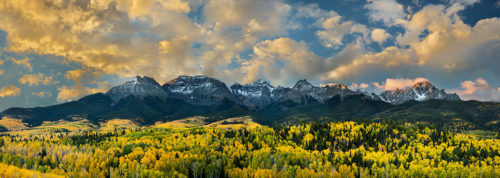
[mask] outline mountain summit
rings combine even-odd
[[[393,104],[400,104],[411,100],[420,101],[424,101],[432,99],[447,100],[460,100],[460,98],[456,93],[450,94],[446,93],[443,89],[438,89],[428,81],[422,81],[414,84],[410,87],[404,89],[400,89],[388,90],[383,92],[379,96],[381,100]]]
[[[178,98],[183,100],[189,103],[199,105],[211,105],[220,103],[223,100],[232,98],[232,94],[226,84],[219,80],[205,76],[180,76],[163,85],[164,89],[172,93],[172,97]]]
[[[254,110],[260,109],[272,103],[273,101],[273,92],[276,88],[268,82],[260,79],[255,82],[243,85],[236,83],[231,86],[231,91],[238,102]]]
[[[133,80],[125,82],[124,84],[112,88],[105,94],[110,96],[113,101],[113,105],[117,103],[122,99],[132,95],[140,99],[144,99],[144,97],[148,96],[157,97],[163,99],[168,97],[168,91],[161,88],[161,85],[152,78],[145,76],[144,77],[136,76]]]
[[[500,104],[472,101],[463,101],[455,94],[449,94],[427,82],[420,82],[404,89],[389,90],[377,95],[357,90],[353,91],[344,85],[339,83],[316,86],[304,79],[298,81],[293,87],[273,86],[268,81],[260,80],[246,84],[236,83],[230,87],[220,80],[204,76],[180,76],[166,83],[162,86],[152,78],[136,76],[134,79],[112,88],[107,93],[98,93],[86,96],[78,100],[51,106],[30,108],[10,108],[0,113],[0,117],[15,118],[32,125],[41,125],[44,121],[73,120],[77,118],[85,118],[95,123],[104,122],[110,119],[130,119],[137,123],[146,124],[194,116],[206,116],[216,120],[222,118],[252,115],[259,123],[270,124],[304,118],[327,118],[335,120],[351,120],[359,118],[374,119],[386,118],[407,119],[428,121],[436,118],[440,122],[447,122],[453,118],[477,119],[480,117],[482,128],[499,128],[500,124],[486,124],[500,119]],[[449,112],[447,116],[443,117],[442,112]],[[406,102],[414,100],[420,102]]]
[[[131,95],[136,97],[141,100],[145,97],[155,97],[162,100],[169,98],[174,98],[183,100],[188,103],[196,105],[214,105],[219,104],[225,100],[229,100],[247,107],[253,110],[258,110],[276,102],[290,101],[294,103],[309,103],[313,100],[322,103],[335,96],[342,98],[346,96],[359,94],[364,95],[373,99],[387,102],[391,104],[401,104],[405,102],[413,100],[418,101],[424,101],[432,99],[447,100],[460,100],[457,94],[448,94],[442,89],[438,89],[434,85],[427,81],[418,82],[410,87],[402,89],[387,90],[378,95],[360,91],[353,91],[344,85],[338,83],[316,86],[304,79],[299,80],[292,88],[284,87],[280,86],[276,88],[268,82],[264,80],[260,80],[247,84],[243,85],[236,83],[229,87],[223,82],[217,79],[204,76],[180,76],[168,82],[162,86],[152,78],[144,76],[144,77],[137,76],[134,79],[123,84],[112,88],[106,93],[112,99],[114,104]]]

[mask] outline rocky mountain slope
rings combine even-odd
[[[460,98],[456,93],[450,94],[446,93],[443,89],[439,89],[427,81],[423,81],[414,84],[413,86],[403,89],[388,90],[383,92],[379,96],[381,100],[393,104],[401,104],[405,102],[414,100],[415,101],[424,101],[432,99],[445,100],[460,100]]]
[[[96,123],[118,118],[133,120],[141,124],[151,124],[157,121],[173,120],[193,116],[206,116],[215,120],[224,118],[251,115],[258,123],[271,124],[293,121],[295,122],[313,120],[345,120],[368,119],[378,120],[385,119],[398,119],[402,121],[435,121],[441,123],[447,123],[457,119],[468,123],[471,127],[492,129],[500,127],[500,104],[484,102],[464,102],[455,94],[449,94],[437,88],[428,82],[420,82],[408,88],[388,91],[378,94],[374,94],[361,91],[353,91],[342,84],[334,84],[315,86],[305,80],[299,80],[292,88],[280,86],[274,87],[268,81],[260,80],[244,85],[236,83],[229,88],[225,83],[213,78],[202,76],[180,76],[162,85],[150,77],[139,77],[112,88],[107,93],[99,93],[87,96],[79,100],[47,107],[25,108],[10,108],[0,113],[0,117],[19,119],[32,126],[40,124],[44,121],[70,120],[84,118]]]

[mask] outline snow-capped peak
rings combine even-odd
[[[226,98],[231,98],[231,93],[228,87],[223,82],[216,79],[205,76],[180,76],[166,83],[163,87],[171,92],[173,96],[184,100],[190,103],[194,104],[207,105],[215,103],[213,102],[218,102]]]
[[[387,90],[381,93],[379,96],[381,100],[388,102],[392,104],[400,104],[411,100],[420,101],[424,101],[432,99],[449,100],[460,100],[457,94],[447,94],[444,90],[436,88],[433,84],[428,81],[421,81],[414,84],[410,87],[402,89],[397,88],[393,90]]]
[[[169,96],[167,92],[161,88],[160,84],[152,78],[145,76],[143,77],[137,76],[132,80],[128,81],[121,85],[111,88],[106,94],[112,98],[114,104],[118,102],[118,101],[131,95],[135,96],[141,99],[147,96],[159,97],[163,99]]]

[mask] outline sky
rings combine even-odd
[[[204,75],[217,78],[231,85],[235,82],[248,83],[261,79],[270,81],[273,85],[292,86],[298,79],[306,79],[316,85],[331,83],[344,83],[352,89],[358,89],[374,92],[390,89],[407,87],[418,81],[427,80],[448,92],[456,93],[465,100],[500,101],[500,0],[334,0],[310,1],[288,0],[77,0],[3,0],[0,4],[0,111],[10,107],[30,107],[51,105],[74,100],[93,93],[103,92],[137,75],[154,77],[159,83],[164,83],[180,75]]]

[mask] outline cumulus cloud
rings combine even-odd
[[[32,95],[35,96],[42,97],[40,98],[51,97],[52,95],[53,94],[49,91],[47,92],[41,91],[39,92],[32,92]]]
[[[465,73],[476,74],[480,74],[487,70],[491,74],[500,75],[494,66],[500,65],[499,61],[495,59],[495,51],[500,50],[500,30],[500,19],[496,18],[484,19],[479,21],[472,27],[466,24],[459,18],[446,15],[444,6],[440,5],[429,5],[413,15],[410,20],[401,24],[406,31],[396,37],[397,46],[389,46],[378,52],[359,51],[358,55],[353,55],[348,62],[333,66],[331,70],[324,75],[324,79],[339,80],[361,76],[368,76],[376,73],[378,75],[390,75],[399,71],[409,75],[423,75],[423,72],[438,74],[451,77]]]
[[[189,38],[194,38],[201,33],[200,28],[187,17],[188,7],[186,3],[172,0],[146,1],[129,0],[111,1],[51,1],[45,0],[33,2],[29,1],[7,0],[0,5],[0,28],[7,32],[8,44],[7,50],[18,53],[31,52],[36,54],[62,56],[68,60],[96,70],[104,71],[109,74],[116,74],[124,77],[139,74],[150,75],[162,79],[167,75],[160,75],[174,66],[169,66],[168,61],[176,60],[182,62],[185,58],[172,59],[160,56],[156,47],[158,41],[171,39],[180,34],[191,34]],[[31,4],[29,7],[24,4]]]
[[[450,15],[455,14],[458,12],[463,10],[468,6],[474,5],[474,4],[479,2],[481,0],[449,0],[448,2],[450,6],[447,9],[447,14]]]
[[[472,100],[493,101],[500,101],[500,87],[494,87],[490,85],[487,81],[482,78],[478,78],[474,81],[472,81],[468,80],[461,83],[461,89],[458,89],[454,90],[462,99],[467,100]]]
[[[402,5],[396,2],[396,0],[368,0],[368,4],[365,5],[365,8],[369,10],[369,12],[368,17],[373,20],[376,21],[382,21],[387,25],[393,25],[398,23],[403,19],[405,15],[404,10]]]
[[[345,36],[349,34],[357,33],[362,35],[363,37],[367,36],[369,31],[367,27],[361,24],[357,24],[352,22],[353,21],[348,21],[342,22],[340,16],[336,16],[334,17],[330,17],[321,22],[322,30],[317,31],[316,34],[321,41],[324,46],[336,48],[343,45],[342,41]]]
[[[223,79],[232,78],[224,73],[228,65],[240,58],[239,54],[250,49],[260,40],[286,34],[286,30],[294,27],[287,20],[293,7],[281,0],[269,1],[264,0],[192,1],[170,0],[113,0],[95,1],[91,0],[73,1],[58,1],[42,0],[38,1],[20,0],[8,0],[0,3],[0,28],[7,32],[8,46],[6,50],[17,53],[31,53],[64,57],[65,61],[78,63],[84,68],[100,72],[104,75],[116,75],[122,77],[129,77],[137,75],[145,75],[153,77],[160,82],[165,82],[179,75],[190,75],[203,74]],[[203,19],[191,18],[187,15],[194,9]],[[85,87],[75,85],[66,87],[76,89]],[[90,82],[84,85],[95,85]]]
[[[375,82],[373,83],[375,87],[376,87],[379,89],[386,90],[390,90],[401,89],[409,87],[418,82],[427,81],[429,80],[425,78],[421,78],[409,79],[405,78],[395,79],[387,78],[385,82],[381,83]]]
[[[362,37],[367,37],[370,30],[364,25],[347,20],[342,20],[344,18],[334,11],[327,11],[323,10],[316,4],[308,4],[310,5],[300,6],[296,7],[297,11],[298,17],[311,18],[315,19],[317,21],[313,24],[321,29],[315,32],[316,35],[323,45],[328,48],[337,48],[343,45],[343,41],[344,37],[348,35],[355,34]]]
[[[17,81],[22,84],[27,84],[31,86],[34,85],[40,85],[38,84],[48,85],[52,83],[56,83],[58,82],[53,82],[53,77],[51,76],[45,76],[44,74],[40,73],[36,74],[25,74]]]
[[[371,37],[372,40],[380,44],[381,45],[390,37],[390,33],[389,35],[384,29],[374,29],[371,33],[370,37]]]
[[[30,62],[29,62],[31,59],[27,57],[26,57],[22,59],[16,59],[12,57],[12,58],[9,59],[14,63],[18,65],[24,66],[26,68],[31,72],[32,70],[32,66]]]
[[[20,94],[20,88],[17,87],[13,85],[9,85],[11,86],[6,86],[1,88],[0,91],[0,97],[3,98],[9,96],[16,96]]]
[[[366,7],[369,19],[382,22],[386,25],[401,27],[402,33],[394,34],[395,46],[383,46],[387,40],[393,38],[383,29],[374,29],[345,18],[334,11],[321,9],[316,3],[288,5],[285,0],[219,0],[197,1],[169,0],[106,0],[52,1],[6,0],[0,4],[0,29],[6,32],[7,44],[5,50],[20,54],[52,55],[64,58],[64,63],[74,63],[83,67],[66,72],[65,77],[75,83],[59,86],[58,102],[72,100],[88,94],[106,90],[110,84],[102,81],[103,76],[131,77],[137,75],[145,75],[153,77],[161,83],[180,75],[195,75],[202,74],[228,81],[241,81],[250,82],[259,78],[267,78],[280,85],[297,78],[319,78],[325,82],[342,80],[357,81],[362,77],[414,77],[426,72],[440,72],[445,77],[462,73],[477,74],[485,71],[495,75],[500,75],[494,68],[500,64],[496,57],[496,51],[500,50],[500,20],[496,18],[480,20],[473,26],[464,23],[456,12],[461,8],[475,4],[478,0],[449,0],[443,5],[429,5],[414,13],[410,9],[406,15],[402,5],[393,0],[369,0]],[[341,50],[330,56],[318,56],[307,47],[311,44],[287,37],[289,30],[307,24],[321,44],[332,51]],[[18,59],[11,58],[12,62],[31,70],[30,58]],[[373,42],[381,44],[382,50],[372,49],[367,44]],[[303,19],[313,23],[296,25]],[[26,80],[25,84],[36,85],[35,83]],[[400,71],[402,75],[391,75]]]
[[[281,84],[296,78],[309,78],[316,77],[325,70],[325,60],[322,58],[309,51],[305,43],[295,41],[289,38],[280,38],[273,40],[266,40],[261,42],[254,46],[253,51],[253,59],[243,62],[242,70],[246,76],[243,82],[246,83],[254,81],[262,77],[270,80],[275,84]]]
[[[86,70],[82,69],[76,69],[74,70],[66,71],[65,78],[75,81],[75,85],[69,86],[64,85],[57,88],[59,92],[57,96],[58,103],[59,102],[71,101],[82,97],[91,94],[102,92],[106,92],[111,86],[109,82],[103,81],[98,81],[94,79],[97,78],[101,75],[103,75],[101,72],[93,71],[89,69]]]
[[[348,86],[349,89],[354,90],[364,90],[370,87],[371,86],[367,83],[358,83],[360,84],[352,82],[351,85]]]

